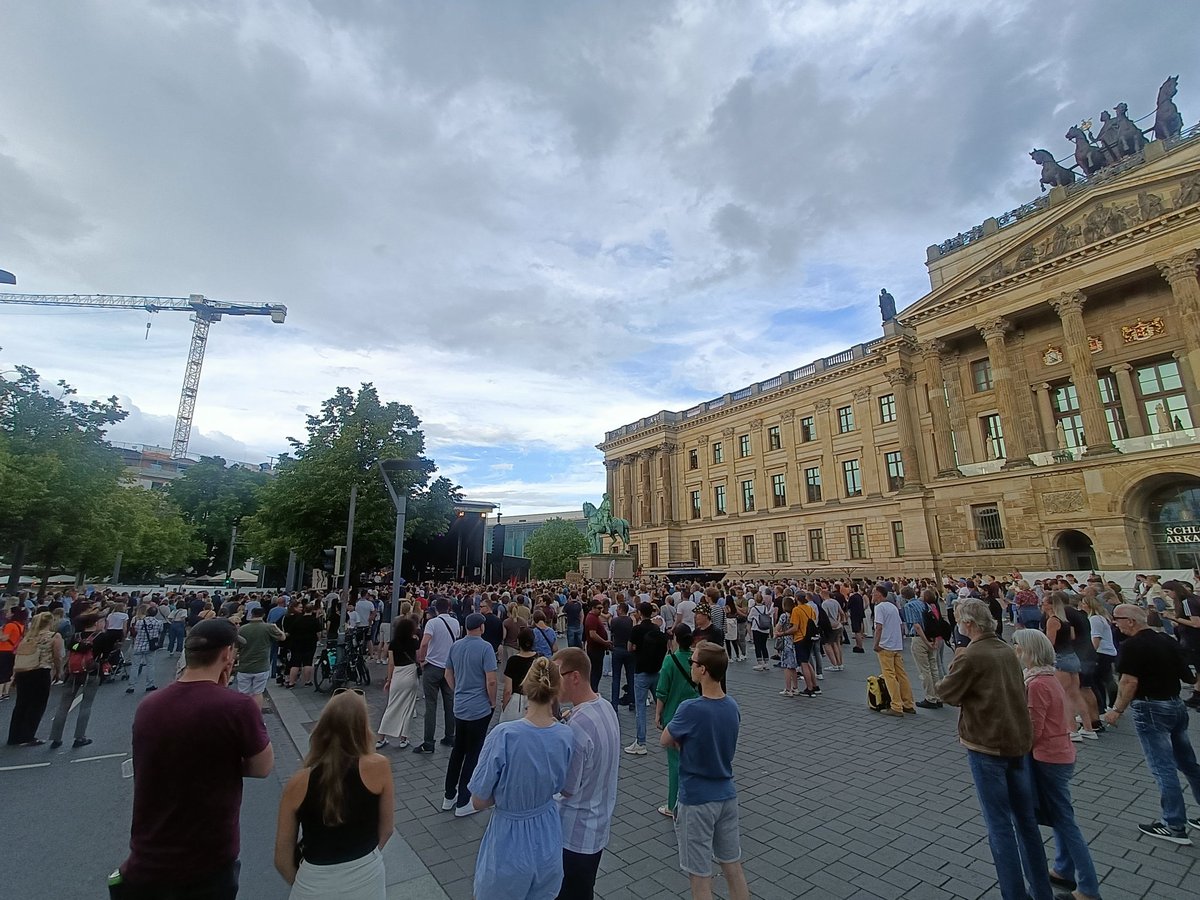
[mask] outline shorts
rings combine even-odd
[[[1082,668],[1080,660],[1076,653],[1071,651],[1055,654],[1055,670],[1075,674],[1080,673]]]
[[[235,686],[239,693],[250,695],[264,693],[266,688],[269,673],[239,673],[236,676]]]
[[[678,803],[675,810],[674,826],[677,838],[680,868],[685,874],[711,878],[713,861],[722,864],[738,862],[741,855],[737,797],[726,800],[694,805]]]
[[[315,645],[290,646],[289,644],[288,649],[289,665],[294,668],[300,668],[312,665],[316,649]]]
[[[850,622],[853,633],[858,634],[862,633],[864,629],[865,619],[865,615],[855,615],[852,613],[850,617]]]
[[[378,622],[378,631],[377,642],[384,644],[390,644],[391,640],[391,622]]]
[[[811,662],[811,658],[813,642],[808,640],[794,642],[794,647],[797,664],[806,664]]]

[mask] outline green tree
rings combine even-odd
[[[355,573],[391,561],[394,536],[394,510],[381,477],[379,462],[388,459],[413,460],[417,467],[396,474],[397,489],[409,492],[405,535],[423,540],[446,530],[453,512],[453,504],[462,499],[458,487],[444,477],[429,481],[436,463],[424,457],[424,438],[419,419],[409,405],[382,401],[374,385],[365,382],[356,393],[344,386],[322,404],[319,414],[307,417],[305,440],[288,437],[294,453],[281,459],[278,474],[259,491],[259,511],[243,521],[242,530],[253,552],[273,564],[282,563],[291,549],[311,565],[319,559],[321,550],[344,542],[351,486],[358,485],[353,561]]]
[[[102,539],[93,544],[79,566],[81,572],[102,573],[111,570],[118,552],[122,554],[121,580],[126,583],[153,583],[165,575],[182,572],[192,560],[201,555],[204,545],[197,537],[193,527],[164,493],[135,486],[125,486],[114,492],[106,507],[107,526]]]
[[[578,557],[588,551],[588,541],[575,524],[561,518],[551,518],[529,536],[525,544],[525,553],[531,560],[530,574],[533,578],[546,579],[560,579],[576,566]]]
[[[247,469],[240,466],[227,466],[225,460],[219,457],[204,457],[169,485],[168,496],[181,510],[185,519],[194,527],[203,546],[186,564],[197,574],[204,576],[224,571],[227,562],[232,528],[258,510],[258,492],[270,479],[266,473]]]

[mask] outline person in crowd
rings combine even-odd
[[[841,644],[844,631],[844,613],[838,600],[831,597],[827,591],[823,590],[820,595],[821,599],[820,604],[823,620],[826,624],[821,635],[822,650],[830,662],[829,671],[844,671],[844,663]]]
[[[514,616],[506,614],[502,621],[503,635],[499,657],[499,665],[500,671],[504,671],[508,660],[519,652],[519,635],[523,628],[522,622]],[[500,605],[499,609],[505,609],[504,605]]]
[[[937,594],[934,590],[924,589],[918,599],[914,594],[906,603],[903,612],[905,622],[911,625],[913,633],[911,650],[915,666],[922,685],[924,697],[915,706],[926,709],[938,709],[943,705],[937,694],[936,685],[938,679],[937,668],[937,644],[944,636],[942,630],[943,623],[936,610]],[[912,588],[905,587],[902,592],[906,591],[912,594]]]
[[[402,615],[390,631],[388,670],[382,687],[388,692],[387,704],[381,719],[376,750],[380,750],[389,745],[389,737],[398,738],[398,749],[406,749],[409,745],[407,732],[415,710],[420,687],[417,658],[420,641],[417,634],[417,626],[412,617]]]
[[[280,686],[285,683],[287,671],[289,667],[286,660],[287,640],[280,642],[271,642],[270,647],[270,674]],[[267,611],[265,617],[266,624],[280,628],[283,632],[282,623],[289,613],[289,598],[283,593],[274,598],[273,603]]]
[[[16,693],[10,720],[7,744],[30,747],[44,744],[36,735],[47,706],[52,682],[58,680],[65,649],[62,637],[53,627],[54,616],[49,612],[40,612],[33,617],[14,654],[13,682]]]
[[[1020,628],[1013,636],[1014,649],[1024,671],[1025,690],[1033,737],[1030,765],[1041,817],[1053,828],[1057,853],[1049,872],[1051,884],[1074,890],[1071,900],[1095,900],[1100,897],[1098,876],[1087,844],[1076,822],[1070,791],[1070,784],[1076,757],[1075,747],[1069,736],[1074,729],[1065,694],[1055,677],[1053,646],[1043,633],[1035,628]]]
[[[240,634],[244,641],[238,656],[238,668],[235,685],[239,692],[252,697],[259,708],[263,708],[263,698],[270,672],[270,648],[273,643],[284,640],[287,635],[276,626],[267,624],[264,619],[264,610],[260,604],[249,610],[248,619],[240,628]]]
[[[294,688],[298,683],[308,687],[313,681],[313,662],[321,631],[321,623],[312,604],[296,601],[280,624],[280,629],[286,635],[287,657],[289,668],[285,687]]]
[[[854,645],[852,649],[853,653],[864,654],[865,650],[864,646],[866,615],[866,604],[863,596],[857,589],[851,589],[846,597],[851,630],[854,636]]]
[[[58,708],[51,726],[51,748],[56,749],[61,746],[67,718],[77,696],[81,698],[78,707],[73,746],[78,748],[90,745],[93,741],[86,736],[95,690],[99,682],[99,668],[104,658],[113,648],[114,637],[104,630],[104,618],[98,613],[83,613],[75,621],[76,633],[68,646],[65,681]]]
[[[381,852],[394,831],[394,785],[389,761],[371,748],[374,736],[369,728],[367,704],[361,690],[338,689],[326,704],[310,736],[309,749],[302,767],[287,783],[280,798],[274,857],[275,868],[292,887],[288,900],[379,900],[386,895],[386,876]]]
[[[189,617],[189,608],[182,598],[177,598],[170,606],[170,611],[168,615],[168,635],[167,650],[168,654],[175,654],[182,651],[187,628],[187,621]]]
[[[154,655],[161,643],[163,625],[157,616],[157,608],[142,603],[137,609],[129,627],[129,632],[132,637],[132,664],[133,676],[129,685],[126,689],[126,694],[132,694],[141,683],[144,674],[146,683],[145,692],[156,691],[154,667]]]
[[[583,647],[583,620],[584,610],[577,591],[572,590],[566,603],[563,607],[566,619],[566,634],[568,647]]]
[[[952,662],[948,676],[936,685],[941,701],[960,708],[958,726],[959,742],[965,747],[985,826],[1003,900],[1053,900],[1045,854],[1036,819],[1033,786],[1028,758],[1033,744],[1032,726],[1026,702],[1023,673],[1015,654],[996,634],[994,619],[985,601],[967,597],[959,599],[955,606],[957,627],[971,640],[968,646]]]
[[[609,638],[608,626],[604,621],[603,614],[605,602],[601,595],[593,599],[591,609],[586,617],[583,632],[584,647],[591,663],[590,674],[592,692],[598,689],[607,653],[613,648],[613,643]]]
[[[821,694],[821,689],[817,684],[816,673],[812,660],[813,652],[819,652],[819,631],[818,618],[812,606],[811,607],[803,596],[795,598],[790,614],[790,623],[792,627],[790,638],[798,667],[805,683],[805,689],[799,694],[810,698]]]
[[[1028,581],[1024,579],[1019,579],[1016,584],[1017,588],[1013,600],[1017,610],[1016,627],[1021,628],[1039,628],[1042,614],[1038,595],[1031,587]]]
[[[1113,675],[1117,652],[1113,636],[1110,610],[1118,605],[1115,595],[1106,590],[1096,595],[1085,596],[1081,601],[1081,608],[1088,616],[1090,635],[1096,662],[1091,682],[1091,689],[1095,698],[1098,715],[1106,711],[1115,695],[1115,683]],[[1093,725],[1093,730],[1103,730],[1103,723],[1097,720]]]
[[[774,631],[774,604],[769,594],[756,594],[753,605],[748,608],[747,616],[754,648],[755,662],[754,671],[767,671],[770,667],[770,654],[768,645]]]
[[[721,687],[729,657],[719,645],[702,641],[691,656],[691,680],[700,686],[700,697],[682,702],[659,738],[662,746],[677,749],[680,755],[680,785],[674,820],[681,870],[689,876],[693,900],[712,900],[712,862],[720,864],[731,900],[749,900],[750,895],[741,861],[738,805],[732,765],[740,726],[740,711],[737,704]]]
[[[903,632],[900,613],[895,604],[887,599],[889,592],[883,583],[874,588],[872,608],[875,622],[874,648],[890,697],[890,708],[883,713],[895,717],[903,717],[905,713],[916,714],[916,708],[909,680],[903,664]]]
[[[562,883],[557,896],[558,900],[592,900],[599,865],[610,836],[610,828],[617,797],[617,784],[620,753],[620,727],[615,709],[600,698],[591,685],[591,656],[579,648],[567,648],[556,652],[554,659],[561,676],[559,700],[571,706],[567,722],[571,731],[572,747],[570,766],[558,802],[562,828]]]
[[[638,609],[638,621],[630,634],[629,647],[634,656],[635,667],[634,686],[634,702],[636,718],[636,728],[635,741],[623,751],[631,755],[647,755],[646,736],[647,702],[654,694],[659,678],[662,665],[668,649],[668,637],[654,621],[654,611],[651,602],[642,602]]]
[[[442,809],[446,811],[453,809],[456,817],[469,816],[479,811],[470,801],[469,782],[478,760],[497,700],[496,652],[482,637],[485,620],[480,613],[471,613],[465,619],[466,636],[452,645],[447,656],[445,675],[454,697],[455,737],[447,768]]]
[[[517,640],[518,644],[516,653],[509,657],[503,671],[504,683],[501,705],[501,722],[516,721],[524,717],[527,709],[527,699],[523,692],[523,682],[535,658],[541,655],[534,651],[535,639],[535,631],[525,626],[520,626]],[[518,625],[521,621],[514,618]]]
[[[178,896],[207,900],[232,900],[238,893],[240,838],[239,828],[243,777],[266,778],[274,767],[274,752],[257,705],[250,698],[226,689],[241,640],[236,626],[226,618],[199,622],[185,639],[187,666],[180,679],[140,702],[135,715],[131,734],[134,765],[133,808],[129,855],[108,885],[112,900],[134,900]],[[181,767],[180,760],[203,760],[203,766]]]
[[[537,655],[550,659],[556,650],[557,634],[554,628],[550,626],[545,611],[539,608],[532,616],[532,629],[534,637],[534,649]]]
[[[504,623],[496,613],[495,608],[504,608],[500,603],[494,605],[489,599],[483,599],[479,606],[479,613],[484,616],[485,621],[482,636],[485,642],[491,645],[499,658],[500,651],[504,638]]]
[[[1191,586],[1176,580],[1169,580],[1161,586],[1170,603],[1164,607],[1162,615],[1173,627],[1186,663],[1190,665],[1196,674],[1191,693],[1185,704],[1194,709],[1200,709],[1200,599],[1193,591]]]
[[[660,731],[670,723],[679,705],[685,701],[699,696],[698,688],[691,676],[693,633],[690,627],[681,622],[676,625],[673,636],[676,649],[667,655],[661,668],[655,694],[656,698],[655,727]],[[666,750],[668,775],[667,803],[658,808],[659,814],[673,818],[678,801],[679,769],[679,754],[677,748],[668,746]]]
[[[494,810],[477,853],[474,880],[474,897],[507,900],[553,900],[563,883],[563,824],[554,797],[566,789],[574,742],[570,727],[557,721],[553,709],[561,688],[562,676],[551,658],[534,655],[519,686],[527,704],[522,718],[501,723],[488,735],[469,784],[473,808]]]
[[[1043,623],[1042,629],[1055,648],[1057,676],[1071,705],[1071,713],[1080,717],[1080,729],[1072,733],[1071,741],[1079,742],[1085,739],[1096,740],[1098,736],[1092,726],[1094,719],[1089,713],[1080,689],[1080,675],[1082,663],[1077,651],[1076,635],[1079,612],[1069,608],[1070,598],[1062,591],[1053,591],[1045,596],[1042,601]]]
[[[415,753],[433,753],[438,696],[442,699],[445,732],[441,742],[442,746],[453,747],[455,743],[455,706],[453,685],[446,675],[449,653],[461,633],[460,623],[450,612],[449,598],[438,595],[432,607],[436,612],[425,625],[416,660],[421,669],[421,681],[425,704],[423,741],[414,748]]]
[[[792,616],[796,604],[793,597],[785,596],[782,601],[782,608],[775,627],[775,633],[780,651],[780,666],[784,674],[785,685],[779,696],[792,697],[800,694],[799,685],[798,664],[793,636],[795,627],[792,621]]]
[[[1132,706],[1132,717],[1147,765],[1159,789],[1161,801],[1161,819],[1138,827],[1141,834],[1180,845],[1192,844],[1187,828],[1200,829],[1200,816],[1189,819],[1178,773],[1183,771],[1196,802],[1200,805],[1200,766],[1189,737],[1187,708],[1179,698],[1180,683],[1191,680],[1192,674],[1175,639],[1147,627],[1147,609],[1131,604],[1121,604],[1114,611],[1113,620],[1125,638],[1118,649],[1116,668],[1120,676],[1117,700],[1102,720],[1113,726]]]
[[[0,685],[0,701],[10,699],[15,660],[15,653],[25,631],[28,614],[24,606],[14,606],[8,610],[7,616],[0,612]]]
[[[628,646],[628,641],[634,625],[628,604],[623,600],[616,603],[616,613],[611,619],[608,625],[611,644],[610,652],[612,665],[611,694],[611,702],[615,709],[626,705],[633,710],[633,685],[635,664],[634,657]]]

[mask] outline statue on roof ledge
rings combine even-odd
[[[897,315],[897,311],[895,299],[885,288],[881,288],[878,301],[883,324],[895,319]]]

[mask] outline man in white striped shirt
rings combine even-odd
[[[572,706],[567,722],[573,737],[573,755],[559,804],[563,835],[563,883],[556,900],[592,900],[599,862],[609,839],[611,821],[616,802],[618,769],[620,753],[620,728],[615,709],[590,688],[591,660],[581,648],[566,648],[553,655],[562,676],[560,698]]]

